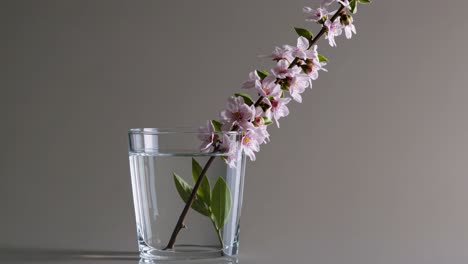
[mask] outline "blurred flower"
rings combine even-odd
[[[256,70],[249,73],[249,79],[242,84],[242,88],[246,89],[250,89],[255,87],[255,83],[260,80],[260,76],[259,78],[258,74]]]
[[[344,27],[346,38],[349,39],[352,37],[352,33],[356,34],[356,30],[354,25],[353,24],[349,24]]]
[[[347,39],[349,39],[352,37],[352,33],[356,34],[356,29],[353,23],[353,19],[351,15],[345,14],[340,16],[340,22],[344,28],[345,34]]]
[[[334,20],[336,21],[332,22],[329,20],[328,19],[325,23],[325,25],[327,28],[327,34],[326,36],[329,42],[329,45],[333,47],[337,46],[336,45],[335,38],[336,36],[340,36],[342,33],[343,26],[341,24],[339,20]]]
[[[257,140],[259,143],[260,144],[266,144],[268,141],[269,143],[269,136],[270,136],[267,130],[267,126],[266,125],[262,125],[255,128],[254,131],[257,135]]]
[[[278,47],[275,47],[275,50],[273,51],[271,56],[275,61],[286,60],[290,62],[291,62],[295,59],[294,58],[291,53],[291,47],[287,45],[283,45],[283,47],[282,48]]]
[[[235,168],[237,164],[236,165],[238,150],[238,148],[235,140],[230,140],[229,136],[225,133],[222,140],[220,144],[220,151],[224,152],[227,155],[223,156],[223,158],[226,162],[229,167],[231,168]]]
[[[208,120],[205,126],[199,128],[199,132],[198,137],[202,142],[200,147],[201,151],[206,152],[210,151],[211,147],[213,146],[217,139],[218,135],[216,133],[215,135],[215,130],[211,120]]]
[[[323,6],[328,6],[337,1],[335,0],[323,0],[321,4]]]

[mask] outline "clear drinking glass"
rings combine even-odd
[[[137,238],[142,261],[184,260],[214,258],[225,256],[232,257],[238,254],[239,238],[239,221],[241,212],[246,159],[240,147],[242,136],[239,132],[218,132],[202,134],[196,129],[180,129],[135,128],[129,130],[129,157],[137,230]],[[196,194],[193,204],[187,212],[183,227],[179,232],[173,247],[167,248],[188,198],[208,162],[206,173]],[[227,148],[212,148],[208,153],[200,150],[201,138],[209,136],[220,139],[231,147]]]

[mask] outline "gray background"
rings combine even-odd
[[[132,127],[160,127],[202,124],[206,119],[215,118],[229,95],[237,91],[251,69],[272,67],[270,62],[256,56],[269,53],[275,45],[296,43],[292,26],[316,26],[303,21],[302,8],[311,1],[20,1],[1,1],[0,14],[0,90],[1,150],[0,169],[0,246],[13,247],[127,251],[136,250],[134,218],[127,155],[126,129]],[[271,144],[263,146],[256,162],[248,165],[241,235],[242,263],[464,263],[468,262],[468,200],[466,168],[468,153],[467,129],[468,93],[466,86],[467,36],[466,1],[376,1],[372,6],[361,6],[356,21],[358,35],[350,41],[340,38],[336,49],[329,48],[324,40],[320,41],[320,51],[331,59],[328,69],[304,96],[304,104],[291,104],[292,114],[281,122],[281,129],[271,127]]]

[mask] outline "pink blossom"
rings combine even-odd
[[[257,140],[259,143],[260,144],[265,144],[270,141],[269,136],[270,136],[267,130],[267,126],[266,125],[262,125],[262,126],[255,127],[255,129],[254,130],[257,135]]]
[[[318,57],[318,53],[317,52],[317,56],[311,59],[307,60],[306,59],[305,65],[302,66],[305,74],[309,79],[309,83],[311,88],[312,88],[312,80],[316,80],[318,78],[319,70],[328,71],[322,67],[326,65],[326,63],[324,62],[320,62]],[[315,51],[316,50],[317,46],[314,46]]]
[[[279,61],[278,62],[276,66],[272,71],[273,75],[278,78],[283,79],[287,77],[291,77],[291,79],[295,75],[301,72],[301,70],[299,67],[295,66],[291,68],[289,68],[290,63],[287,61],[283,59]]]
[[[281,94],[281,90],[280,86],[276,82],[276,78],[273,76],[268,76],[262,81],[257,81],[255,86],[260,95],[264,97],[269,97],[271,96],[276,97],[280,95]]]
[[[338,2],[346,8],[351,9],[350,3],[349,0],[338,0]]]
[[[249,121],[255,116],[255,110],[253,106],[248,106],[244,101],[243,97],[235,97],[233,96],[228,99],[226,110],[223,110],[220,115],[222,120],[227,124],[229,124],[231,127],[235,125],[239,126],[242,129],[247,129],[253,126]]]
[[[326,65],[326,63],[322,63],[317,59],[314,60],[310,61],[310,62],[308,65],[310,70],[306,71],[306,75],[312,80],[317,80],[318,76],[318,72],[319,70],[328,71],[322,67]]]
[[[318,61],[318,58],[317,45],[313,45],[311,49],[311,56],[307,57],[312,60],[313,60],[317,59]]]
[[[349,16],[349,17],[346,22],[344,26],[344,28],[345,34],[347,39],[351,39],[352,35],[352,33],[356,34],[356,29],[353,23],[353,21],[352,17]]]
[[[303,75],[296,75],[292,80],[289,88],[289,92],[292,98],[299,103],[303,102],[302,101],[302,97],[301,95],[309,85],[309,81],[308,83],[309,78],[307,76]]]
[[[255,161],[256,157],[254,152],[258,152],[260,150],[258,141],[257,141],[255,133],[252,131],[248,131],[244,137],[242,139],[242,146],[243,150],[248,157],[249,157],[251,161]]]
[[[307,14],[307,16],[306,21],[317,22],[321,20],[325,17],[329,15],[329,13],[327,9],[323,7],[318,7],[320,8],[315,9],[308,7],[304,7],[303,10],[303,12]]]
[[[295,57],[297,57],[304,60],[308,58],[313,58],[317,56],[316,47],[316,45],[314,50],[309,50],[309,42],[306,38],[301,36],[297,40],[297,45],[296,47],[292,47],[292,55]]]
[[[206,126],[200,127],[199,129],[199,133],[198,137],[202,142],[202,143],[200,147],[201,151],[206,152],[208,152],[217,140],[218,136],[215,132],[215,130],[211,120],[208,120]]]
[[[308,77],[307,78],[308,80],[309,87],[312,88],[312,81],[317,79],[318,77],[318,70],[328,71],[324,68],[321,67],[327,63],[321,63],[317,60],[313,60],[312,62],[307,64],[308,69],[305,71],[306,73],[301,75]]]
[[[248,130],[244,136],[243,136],[241,145],[244,152],[250,159],[251,161],[255,161],[256,157],[254,152],[258,152],[260,149],[260,144],[265,143],[268,135],[268,133],[266,130],[266,126],[261,126],[263,127],[256,127],[252,130]]]
[[[336,46],[335,36],[339,36],[342,34],[342,30],[343,26],[341,24],[339,20],[334,20],[336,21],[332,22],[329,20],[328,19],[325,23],[325,25],[328,29],[327,34],[326,36],[329,42],[329,45],[333,47]]]
[[[242,88],[246,89],[250,89],[255,87],[255,83],[260,80],[260,76],[259,78],[258,74],[256,70],[249,73],[249,79],[242,84]]]
[[[270,110],[271,112],[272,119],[274,119],[278,127],[280,127],[279,124],[278,120],[283,117],[289,115],[289,110],[287,106],[287,104],[292,100],[289,98],[271,98],[270,102],[271,106]]]

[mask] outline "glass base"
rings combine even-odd
[[[174,250],[160,250],[148,247],[144,247],[140,248],[140,256],[141,258],[140,263],[169,263],[173,264],[180,263],[218,263],[233,264],[237,263],[237,258],[230,256],[226,256],[223,252],[219,247],[211,246],[189,245],[176,245]]]

